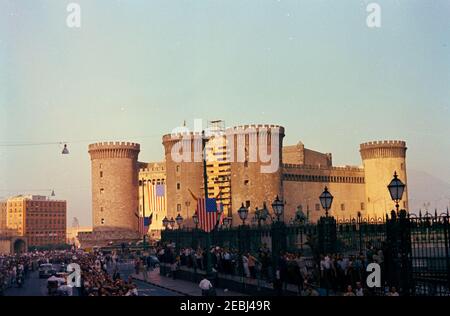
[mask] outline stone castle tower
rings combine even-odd
[[[89,145],[89,152],[91,159],[92,199],[93,231],[138,231],[138,221],[135,214],[139,212],[138,207],[138,155],[140,151],[140,145],[135,143],[123,142],[104,142]]]
[[[381,217],[385,215],[385,210],[394,209],[394,204],[389,194],[387,187],[393,177],[394,172],[397,172],[399,178],[403,183],[407,185],[406,163],[406,143],[403,141],[374,141],[361,144],[360,151],[364,167],[366,199],[367,207],[367,213],[377,217]],[[401,208],[408,209],[408,187],[406,186],[402,199],[399,203]]]
[[[168,219],[176,217],[179,212],[182,215],[186,224],[190,223],[196,208],[196,202],[189,191],[190,189],[196,197],[203,197],[203,184],[202,137],[201,133],[189,132],[184,133],[164,135],[162,141],[165,151],[166,177],[166,182],[167,198],[167,215]]]
[[[249,209],[248,220],[252,217],[257,206],[261,210],[263,200],[271,210],[271,204],[277,195],[282,199],[283,198],[282,177],[282,150],[284,134],[284,128],[277,125],[245,125],[226,129],[227,137],[230,141],[228,146],[231,164],[231,177],[232,209],[233,225],[238,225],[241,223],[237,211],[243,202]],[[266,142],[268,153],[271,154],[271,145],[274,138],[278,142],[276,149],[279,155],[273,155],[277,160],[275,163],[277,167],[274,172],[262,172],[262,167],[271,164],[268,162],[264,162],[264,158],[260,156],[260,149],[262,145],[262,141]]]

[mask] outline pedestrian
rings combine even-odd
[[[257,259],[249,253],[247,254],[248,262],[248,267],[249,273],[251,278],[256,278],[256,271],[255,268]]]
[[[249,258],[244,255],[242,255],[242,261],[244,276],[246,277],[250,277],[249,262]]]
[[[282,296],[283,290],[283,283],[281,277],[281,273],[279,269],[277,269],[275,273],[274,282],[273,280],[273,285],[275,292],[276,295],[278,296]]]
[[[176,257],[176,258],[171,265],[171,271],[172,277],[175,281],[176,277],[177,271],[179,267],[180,259],[180,257]]]
[[[346,292],[342,295],[345,296],[355,296],[355,293],[354,293],[351,285],[348,285],[347,288]]]
[[[213,296],[210,294],[212,294],[211,292],[213,288],[213,286],[211,282],[205,277],[200,281],[199,286],[202,291],[202,296]]]
[[[355,292],[356,296],[365,296],[364,293],[364,288],[362,287],[362,283],[358,281],[357,283],[356,281],[356,288]]]
[[[387,295],[388,296],[399,296],[399,294],[396,289],[396,287],[392,286],[390,289],[390,290]]]

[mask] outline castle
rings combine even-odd
[[[315,222],[324,214],[318,198],[326,185],[334,197],[330,214],[338,218],[347,218],[358,213],[375,218],[383,217],[393,206],[387,187],[395,171],[403,182],[407,184],[406,165],[406,143],[402,141],[377,141],[360,144],[362,166],[333,166],[331,154],[307,149],[300,141],[297,145],[283,146],[285,128],[277,125],[245,125],[225,129],[220,136],[211,136],[196,132],[185,132],[163,135],[162,140],[165,156],[164,162],[143,163],[138,161],[139,144],[119,142],[98,143],[89,145],[92,167],[92,196],[93,232],[83,237],[90,243],[99,244],[116,240],[138,240],[138,215],[153,216],[149,234],[155,238],[162,227],[163,217],[174,218],[179,214],[184,218],[183,226],[193,226],[192,216],[196,207],[195,197],[203,197],[203,141],[206,145],[208,185],[208,195],[221,201],[226,215],[232,218],[232,225],[241,224],[237,211],[243,203],[249,208],[249,219],[253,216],[255,208],[261,208],[265,202],[272,213],[271,204],[277,195],[285,202],[284,222],[292,221],[298,209],[302,211],[310,222]],[[153,189],[158,184],[164,195],[157,207],[154,201],[156,196]],[[406,189],[400,207],[407,209],[408,194]],[[262,171],[270,165],[277,166],[272,170]],[[263,151],[254,149],[264,147]],[[262,153],[270,156],[268,160]]]

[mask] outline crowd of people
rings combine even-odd
[[[131,277],[126,280],[123,280],[117,267],[118,256],[114,254],[105,255],[101,252],[95,252],[91,253],[80,251],[54,251],[33,252],[14,255],[0,255],[0,295],[3,295],[6,289],[14,286],[21,287],[30,271],[36,271],[43,264],[47,264],[58,265],[64,267],[71,263],[79,264],[80,269],[79,280],[77,280],[75,275],[69,280],[68,273],[58,273],[55,269],[47,281],[49,285],[55,283],[57,289],[52,293],[58,295],[101,296],[137,296],[138,294],[136,285],[132,281]]]
[[[366,270],[367,265],[374,262],[379,264],[381,269],[381,275],[384,271],[384,256],[382,248],[377,249],[368,243],[366,250],[356,255],[330,254],[323,254],[318,258],[306,257],[300,252],[294,253],[286,252],[274,257],[268,248],[264,245],[256,252],[247,252],[242,254],[236,249],[214,246],[209,249],[212,267],[212,271],[217,274],[242,276],[251,279],[273,284],[273,287],[280,296],[291,283],[290,289],[295,288],[298,295],[309,296],[319,295],[319,291],[325,292],[321,295],[341,295],[348,296],[352,293],[356,296],[381,295],[383,290],[385,295],[398,296],[397,288],[388,286],[382,290],[366,287],[366,281],[368,274]],[[189,247],[177,249],[173,243],[169,243],[158,248],[157,253],[159,260],[170,265],[172,275],[175,279],[178,270],[182,266],[196,270],[206,270],[208,250],[200,247],[196,249]]]
[[[25,281],[25,278],[28,274],[30,270],[35,268],[32,263],[32,256],[28,255],[14,256],[6,256],[2,255],[0,258],[0,295],[3,295],[4,291],[9,288],[15,286],[22,287]]]
[[[160,262],[170,265],[171,276],[175,279],[181,266],[195,270],[205,270],[210,257],[213,276],[207,276],[215,285],[220,276],[239,276],[254,280],[258,287],[271,284],[278,295],[283,295],[287,289],[303,296],[334,295],[355,296],[380,295],[380,290],[376,294],[373,289],[366,286],[367,273],[366,268],[369,263],[376,262],[381,268],[382,275],[384,268],[384,254],[382,249],[377,249],[369,244],[366,250],[356,255],[324,254],[318,258],[306,257],[300,252],[295,253],[289,252],[281,253],[274,257],[269,248],[264,245],[257,251],[241,253],[236,249],[212,245],[211,249],[185,247],[177,248],[173,242],[149,248],[147,256],[133,256],[135,273],[144,273],[144,277]],[[61,278],[54,273],[48,281],[57,283],[57,287],[66,295],[93,296],[138,296],[137,288],[131,277],[123,279],[118,268],[119,256],[114,252],[105,254],[100,251],[86,252],[73,250],[34,252],[8,256],[0,256],[0,295],[10,286],[21,287],[30,271],[36,271],[41,264],[58,264],[64,267],[71,263],[78,264],[81,272],[78,286],[74,288],[66,277]],[[385,289],[385,295],[398,296],[397,289],[392,286]]]
[[[137,288],[130,276],[126,281],[121,276],[117,266],[118,257],[114,254],[105,255],[101,252],[97,252],[93,253],[82,253],[73,257],[73,262],[79,264],[81,269],[81,286],[79,289],[79,296],[138,296]],[[112,274],[107,271],[112,269],[113,273]]]

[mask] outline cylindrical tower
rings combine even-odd
[[[162,141],[165,151],[166,175],[167,203],[167,215],[168,219],[176,217],[179,212],[184,218],[184,225],[192,226],[192,217],[196,208],[196,203],[189,190],[198,198],[203,197],[203,175],[202,134],[193,132],[186,132],[175,134],[168,134],[163,136]]]
[[[284,134],[284,127],[276,125],[245,125],[226,129],[226,134],[227,138],[231,165],[231,188],[233,225],[239,225],[241,222],[237,212],[242,203],[250,208],[248,218],[253,217],[256,207],[261,209],[265,201],[269,210],[272,213],[271,204],[277,195],[283,199],[282,178],[282,149]]]
[[[407,185],[406,159],[406,142],[402,141],[374,141],[361,144],[360,151],[364,167],[367,213],[371,216],[382,217],[391,210],[395,208],[390,196],[387,186],[393,178],[394,172],[397,172],[399,178],[403,183]],[[399,203],[401,208],[408,210],[408,187],[406,186],[402,199]]]
[[[139,214],[138,205],[138,155],[140,151],[140,145],[135,143],[125,142],[103,142],[89,145],[89,153],[91,158],[92,200],[93,227],[94,231],[117,231],[119,230],[138,231],[138,220],[135,214]]]

